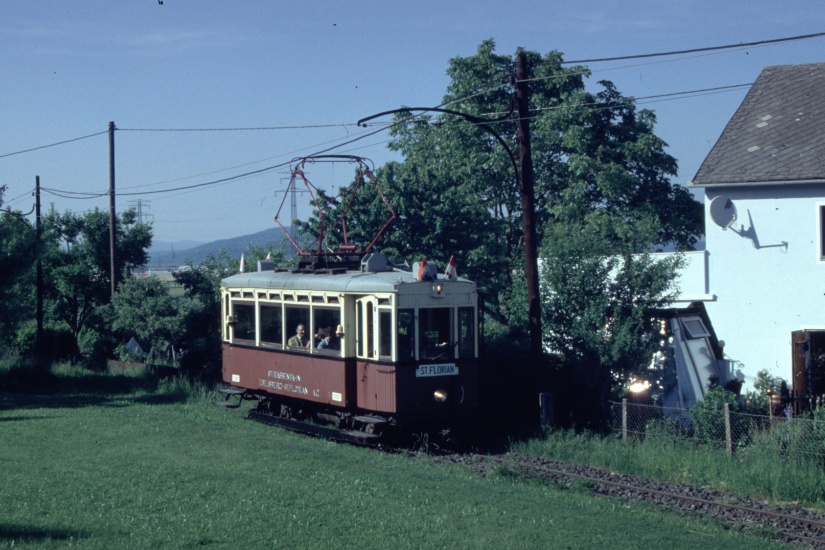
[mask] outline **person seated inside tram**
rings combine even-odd
[[[306,330],[304,324],[299,324],[296,328],[296,334],[288,339],[287,345],[293,347],[307,347],[309,340],[306,336]]]
[[[331,327],[327,327],[319,330],[316,336],[318,338],[317,349],[331,349],[331,337],[332,339],[331,331]]]

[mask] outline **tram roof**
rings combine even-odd
[[[223,288],[256,288],[315,291],[352,292],[398,292],[403,286],[426,284],[431,285],[433,281],[419,281],[411,272],[396,270],[391,271],[375,272],[348,271],[343,273],[314,273],[283,271],[259,271],[247,273],[241,273],[225,278],[220,282]],[[477,286],[470,280],[459,278],[453,282],[440,275],[436,281],[445,283],[454,292],[473,292]]]

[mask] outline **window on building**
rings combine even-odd
[[[819,259],[825,261],[825,205],[819,205],[818,209],[819,249]]]
[[[693,339],[709,337],[710,335],[700,317],[687,317],[682,319],[683,325],[687,333],[688,338]]]

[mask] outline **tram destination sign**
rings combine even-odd
[[[416,377],[450,376],[457,376],[459,372],[456,363],[444,363],[442,364],[435,364],[419,365],[416,369]]]

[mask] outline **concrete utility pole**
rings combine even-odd
[[[531,153],[531,137],[529,123],[529,92],[527,82],[529,74],[525,52],[519,52],[517,56],[517,86],[516,99],[519,118],[519,148],[524,241],[525,253],[525,265],[528,297],[529,327],[532,357],[538,367],[542,354],[542,329],[540,303],[535,218],[534,176]]]
[[[115,256],[116,232],[115,190],[115,146],[114,133],[116,129],[114,121],[109,121],[109,177],[110,183],[109,194],[110,210],[109,214],[110,230],[110,269],[111,291],[111,297],[114,298],[116,290],[116,276],[117,278]]]

